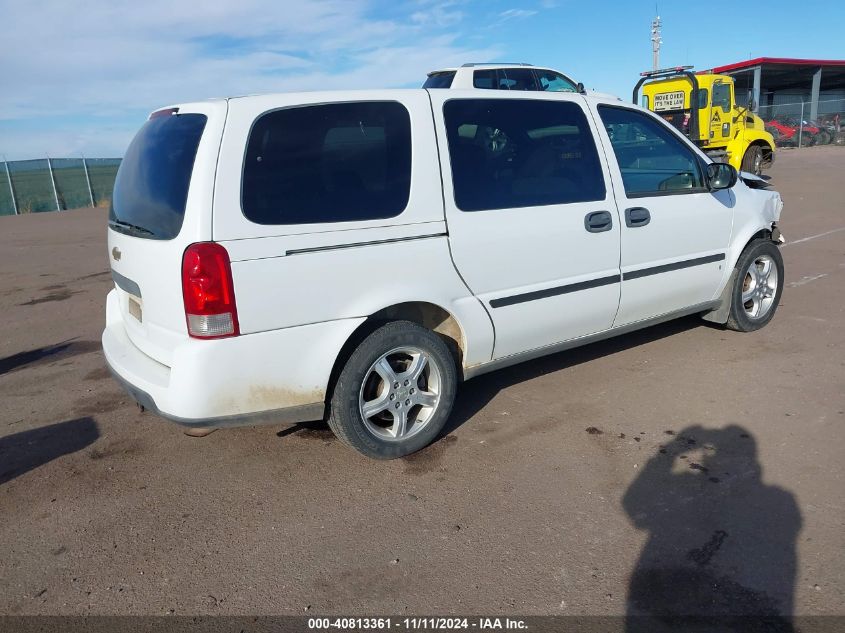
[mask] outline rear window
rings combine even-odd
[[[147,121],[132,141],[121,163],[115,182],[109,217],[110,228],[120,232],[148,239],[168,240],[177,236],[182,227],[191,176],[199,142],[208,118],[200,113],[154,115]]]
[[[439,72],[430,74],[422,87],[425,88],[450,88],[455,75],[455,71],[448,71],[444,72]]]
[[[248,220],[259,224],[272,225],[358,221],[389,218],[400,215],[409,200],[411,172],[411,142],[410,117],[405,107],[397,102],[353,102],[299,107],[273,111],[263,115],[255,122],[248,141],[242,184],[242,209]]]

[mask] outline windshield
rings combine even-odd
[[[203,114],[175,114],[167,113],[154,115],[147,121],[132,141],[121,164],[116,178],[109,217],[109,225],[114,230],[141,238],[168,240],[176,237],[181,229],[196,152],[207,120]]]

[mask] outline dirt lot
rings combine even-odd
[[[109,376],[98,347],[109,279],[103,209],[0,218],[0,399],[0,614],[295,614],[414,613],[625,614],[627,595],[640,612],[686,603],[702,593],[745,610],[805,614],[845,614],[845,291],[845,151],[823,147],[781,153],[771,174],[786,203],[783,219],[787,286],[774,323],[756,334],[735,334],[690,318],[478,378],[463,386],[450,434],[416,456],[388,463],[372,462],[341,446],[322,424],[220,431],[200,440],[186,436],[174,425],[138,411]]]

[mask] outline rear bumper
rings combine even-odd
[[[339,351],[349,336],[363,319],[350,319],[214,340],[185,339],[175,347],[169,367],[148,356],[133,343],[126,331],[114,292],[107,297],[107,324],[102,336],[103,351],[107,365],[116,379],[139,404],[165,418],[186,426],[203,427],[224,427],[263,424],[285,424],[320,419],[324,416],[326,394],[329,378]]]
[[[323,402],[306,405],[302,405],[260,412],[200,419],[184,418],[161,411],[151,395],[131,383],[118,373],[107,361],[107,365],[113,377],[140,406],[168,420],[187,427],[202,428],[218,428],[274,424],[283,425],[322,419],[325,414],[325,406]]]

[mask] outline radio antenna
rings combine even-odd
[[[661,30],[662,24],[660,16],[657,14],[651,24],[651,37],[653,57],[653,70],[657,70],[660,66],[659,58],[660,54],[660,48],[662,43]],[[656,6],[656,13],[657,11],[657,4]]]

